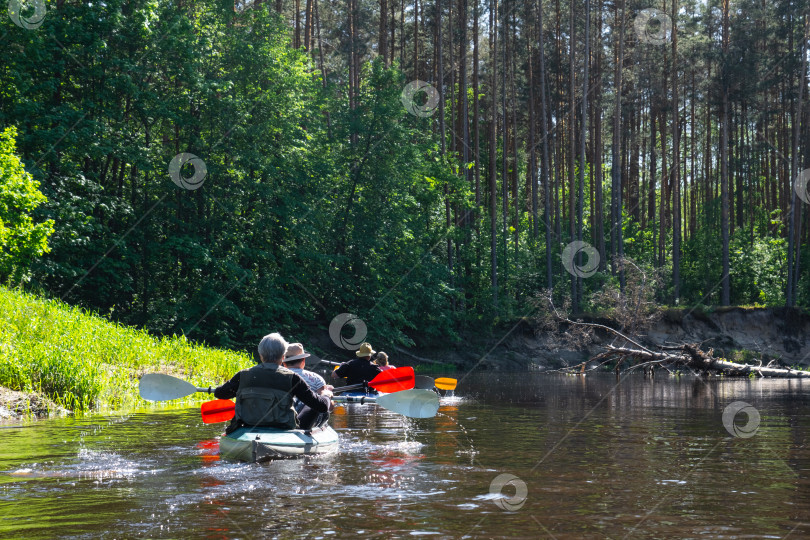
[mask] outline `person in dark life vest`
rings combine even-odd
[[[236,398],[236,413],[225,433],[230,433],[242,426],[276,427],[282,429],[311,429],[313,425],[302,425],[293,407],[293,397],[299,399],[304,405],[299,417],[312,419],[313,423],[320,416],[307,411],[311,409],[316,413],[323,413],[334,409],[331,391],[325,390],[319,395],[313,392],[299,375],[282,366],[285,356],[288,344],[280,334],[272,333],[263,337],[258,347],[261,364],[239,372],[227,382],[214,390],[215,398],[226,399]]]
[[[342,364],[332,372],[332,378],[345,377],[348,385],[359,384],[373,380],[381,371],[379,367],[371,363],[371,355],[376,354],[372,347],[369,343],[362,343],[360,347],[355,353],[357,358]],[[369,388],[369,393],[376,393],[376,390]]]

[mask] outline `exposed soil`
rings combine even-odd
[[[677,346],[687,343],[699,343],[704,350],[713,349],[715,356],[751,363],[776,361],[775,365],[802,367],[810,366],[810,316],[797,310],[782,308],[715,308],[712,312],[684,309],[670,309],[664,312],[660,320],[640,335],[631,336],[653,349],[663,346]],[[602,346],[616,341],[615,335],[597,332],[595,342],[580,350],[554,350],[548,346],[549,336],[535,333],[527,321],[522,324],[507,338],[482,360],[479,367],[486,369],[551,369],[577,364],[603,352]],[[618,329],[617,325],[602,319],[582,315],[581,320],[605,324]]]
[[[44,418],[50,415],[61,415],[70,413],[65,409],[57,405],[49,399],[37,393],[16,391],[4,387],[0,387],[0,423],[15,422],[28,418]]]
[[[778,308],[747,308],[729,307],[714,309],[710,312],[694,309],[667,309],[657,323],[640,335],[632,336],[646,346],[654,349],[660,346],[675,346],[687,343],[699,343],[704,350],[714,349],[715,355],[750,363],[777,361],[775,365],[807,367],[810,363],[810,316],[794,309]],[[455,365],[459,371],[480,370],[513,371],[554,369],[578,364],[591,358],[604,351],[603,346],[615,342],[615,337],[605,332],[597,333],[593,342],[584,347],[573,349],[558,349],[550,343],[560,339],[547,333],[536,333],[530,321],[526,320],[511,325],[494,329],[488,333],[470,333],[458,344],[448,344],[441,347],[413,348],[406,351],[391,347],[381,347],[389,353],[392,364],[422,366],[429,370],[437,363]],[[342,361],[352,358],[351,352],[339,349],[320,333],[312,338],[311,344],[327,353],[328,359]],[[603,324],[619,329],[618,325],[609,320],[590,315],[583,315],[571,318]]]

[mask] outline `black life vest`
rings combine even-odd
[[[296,416],[293,406],[293,398],[292,391],[295,373],[284,367],[273,363],[263,363],[242,372],[236,396],[236,417],[242,424],[250,427],[254,426],[275,427],[282,429],[296,429]]]

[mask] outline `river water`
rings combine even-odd
[[[796,538],[810,537],[810,385],[796,381],[711,379],[629,376],[620,380],[611,375],[475,374],[461,379],[454,399],[444,400],[437,418],[410,420],[368,404],[338,408],[330,422],[342,437],[338,452],[326,456],[249,465],[219,459],[217,438],[223,426],[202,424],[198,405],[115,416],[58,419],[0,429],[0,538],[266,538],[418,537],[577,538]]]

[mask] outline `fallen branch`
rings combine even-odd
[[[767,367],[736,363],[714,357],[712,351],[706,352],[700,350],[696,344],[685,344],[679,347],[667,347],[667,350],[678,351],[678,353],[660,352],[624,347],[606,346],[607,350],[590,359],[601,363],[612,360],[617,360],[617,367],[627,359],[641,361],[631,366],[626,370],[646,369],[656,366],[666,367],[670,366],[691,368],[706,373],[713,373],[731,376],[749,376],[754,375],[762,377],[785,378],[810,378],[810,372],[792,369],[788,367],[782,368]]]

